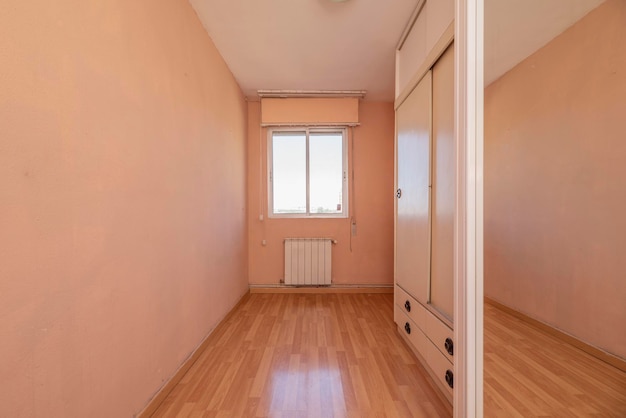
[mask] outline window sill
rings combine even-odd
[[[333,215],[278,215],[274,214],[272,215],[268,215],[268,219],[296,219],[300,220],[313,219],[346,219],[350,218],[346,215],[341,214]]]

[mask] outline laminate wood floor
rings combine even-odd
[[[153,415],[159,417],[422,417],[451,416],[451,407],[435,393],[430,379],[399,336],[393,321],[393,294],[249,294],[208,339],[208,347]],[[626,417],[626,373],[621,371],[486,303],[485,320],[484,416],[492,417]]]
[[[626,373],[489,304],[484,305],[484,417],[626,417]]]
[[[212,334],[206,350],[156,411],[153,417],[391,417],[428,417],[451,416],[451,407],[436,394],[429,377],[397,333],[393,318],[393,294],[251,294],[244,297],[243,301]]]

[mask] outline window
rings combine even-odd
[[[347,217],[347,155],[346,130],[335,128],[295,128],[283,129],[276,128],[269,131],[268,141],[269,147],[269,215],[277,217]]]

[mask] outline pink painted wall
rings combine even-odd
[[[609,0],[487,88],[485,96],[485,291],[486,295],[620,357],[626,358],[626,215],[626,1]]]
[[[0,344],[0,417],[130,417],[140,409],[247,290],[246,153],[246,104],[241,91],[187,1],[177,0],[27,2],[19,0],[4,0],[0,17]]]
[[[287,219],[267,218],[267,130],[260,128],[260,102],[249,102],[248,107],[248,170],[249,280],[251,285],[277,284],[284,276],[284,258],[283,239],[287,237],[332,237],[339,242],[333,246],[333,284],[393,284],[393,216],[394,112],[392,103],[372,102],[363,101],[359,106],[359,119],[362,126],[354,128],[354,148],[349,151],[353,153],[355,175],[354,190],[350,198],[350,211],[357,224],[357,235],[352,237],[352,252],[350,248],[351,227],[349,218],[321,219]],[[258,218],[261,213],[264,218],[263,222]],[[261,245],[264,239],[268,245]]]

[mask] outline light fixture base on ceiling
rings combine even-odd
[[[305,98],[328,97],[350,97],[365,98],[367,91],[363,90],[258,90],[257,93],[260,98]]]

